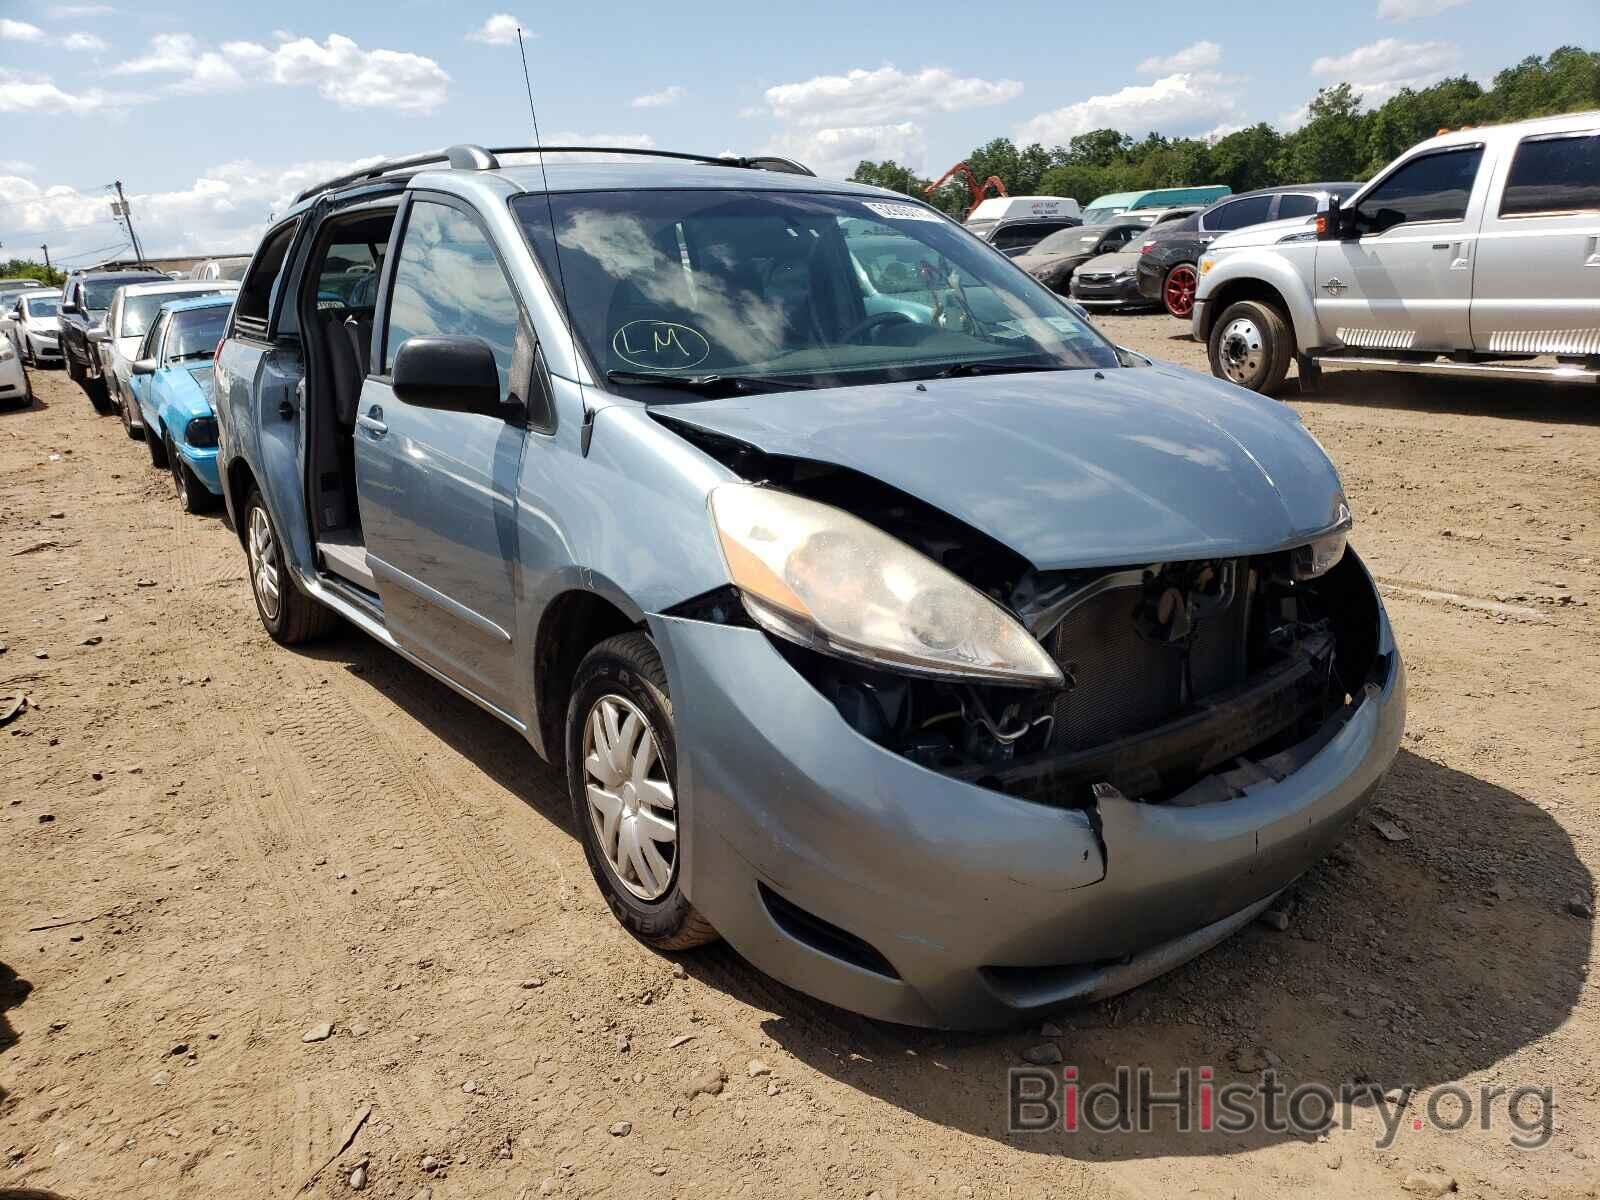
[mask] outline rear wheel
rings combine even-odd
[[[1292,357],[1293,347],[1288,323],[1277,309],[1257,301],[1239,301],[1227,307],[1213,326],[1209,342],[1209,363],[1216,376],[1258,392],[1268,393],[1280,385],[1285,377]]]
[[[302,592],[289,574],[276,528],[259,490],[252,488],[246,503],[244,518],[245,536],[252,590],[260,618],[269,635],[282,644],[294,645],[324,634],[337,625],[337,615]]]
[[[1186,319],[1192,316],[1197,280],[1194,264],[1180,263],[1169,270],[1163,285],[1163,302],[1169,314],[1175,318]]]
[[[576,824],[592,874],[617,920],[640,940],[659,950],[685,950],[717,939],[716,931],[694,908],[681,888],[682,826],[677,800],[675,727],[665,671],[652,641],[642,632],[612,636],[592,649],[578,667],[567,715],[566,752],[569,789]]]

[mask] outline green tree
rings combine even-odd
[[[29,259],[14,258],[0,263],[0,278],[33,278],[39,280],[42,286],[63,286],[66,274],[53,268],[48,268],[42,263]]]
[[[1125,158],[1134,144],[1128,135],[1113,129],[1105,128],[1074,136],[1067,147],[1065,158],[1066,164],[1104,168],[1112,166]]]
[[[862,159],[849,177],[852,181],[899,192],[924,199],[924,190],[930,181],[918,176],[909,168],[901,165],[891,158],[879,162]]]
[[[1288,182],[1310,182],[1349,179],[1355,177],[1363,165],[1365,116],[1360,110],[1360,99],[1347,82],[1320,89],[1309,105],[1307,122],[1286,140],[1279,162],[1278,174]]]
[[[1236,193],[1273,185],[1281,181],[1274,165],[1283,152],[1283,136],[1265,122],[1220,137],[1210,148],[1211,182],[1225,183]]]

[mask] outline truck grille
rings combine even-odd
[[[1199,620],[1187,645],[1161,643],[1142,634],[1135,617],[1141,594],[1139,587],[1122,587],[1093,597],[1072,611],[1046,639],[1047,648],[1074,684],[1055,704],[1049,747],[1053,752],[1086,749],[1163,724],[1184,711],[1183,674],[1187,649],[1193,702],[1243,682],[1247,672],[1247,563],[1239,562],[1239,582],[1230,605]]]

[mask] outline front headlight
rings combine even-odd
[[[1061,686],[1060,669],[1035,639],[998,604],[950,572],[874,526],[836,508],[776,490],[727,483],[711,491],[709,508],[727,567],[753,620],[768,632],[802,645],[904,671],[1027,686]]]
[[[1132,279],[1135,275],[1135,270],[1131,269],[1120,270],[1114,275],[1114,279],[1121,281]]]
[[[1305,545],[1295,548],[1291,554],[1294,577],[1298,580],[1307,580],[1319,577],[1337,565],[1344,555],[1347,546],[1348,534],[1353,522],[1349,507],[1341,502],[1339,507],[1336,527]]]
[[[8,361],[15,357],[15,351],[8,341],[0,342],[0,362]]]

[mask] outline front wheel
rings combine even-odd
[[[1255,391],[1266,393],[1275,389],[1285,379],[1294,348],[1290,329],[1282,313],[1273,307],[1259,301],[1240,301],[1228,306],[1221,314],[1212,329],[1209,341],[1209,360],[1214,375]]]
[[[165,446],[166,455],[171,469],[176,493],[180,506],[186,513],[193,514],[209,511],[214,506],[214,499],[211,493],[182,458],[169,438]]]
[[[1170,316],[1181,319],[1188,319],[1192,316],[1197,282],[1196,270],[1193,264],[1179,263],[1170,269],[1164,280],[1162,295],[1163,303]]]
[[[569,790],[576,824],[593,877],[617,920],[641,941],[659,950],[682,950],[716,940],[716,930],[694,909],[682,889],[681,860],[683,826],[677,801],[675,728],[665,672],[655,646],[644,633],[618,634],[591,649],[578,668],[566,721],[566,755]]]

